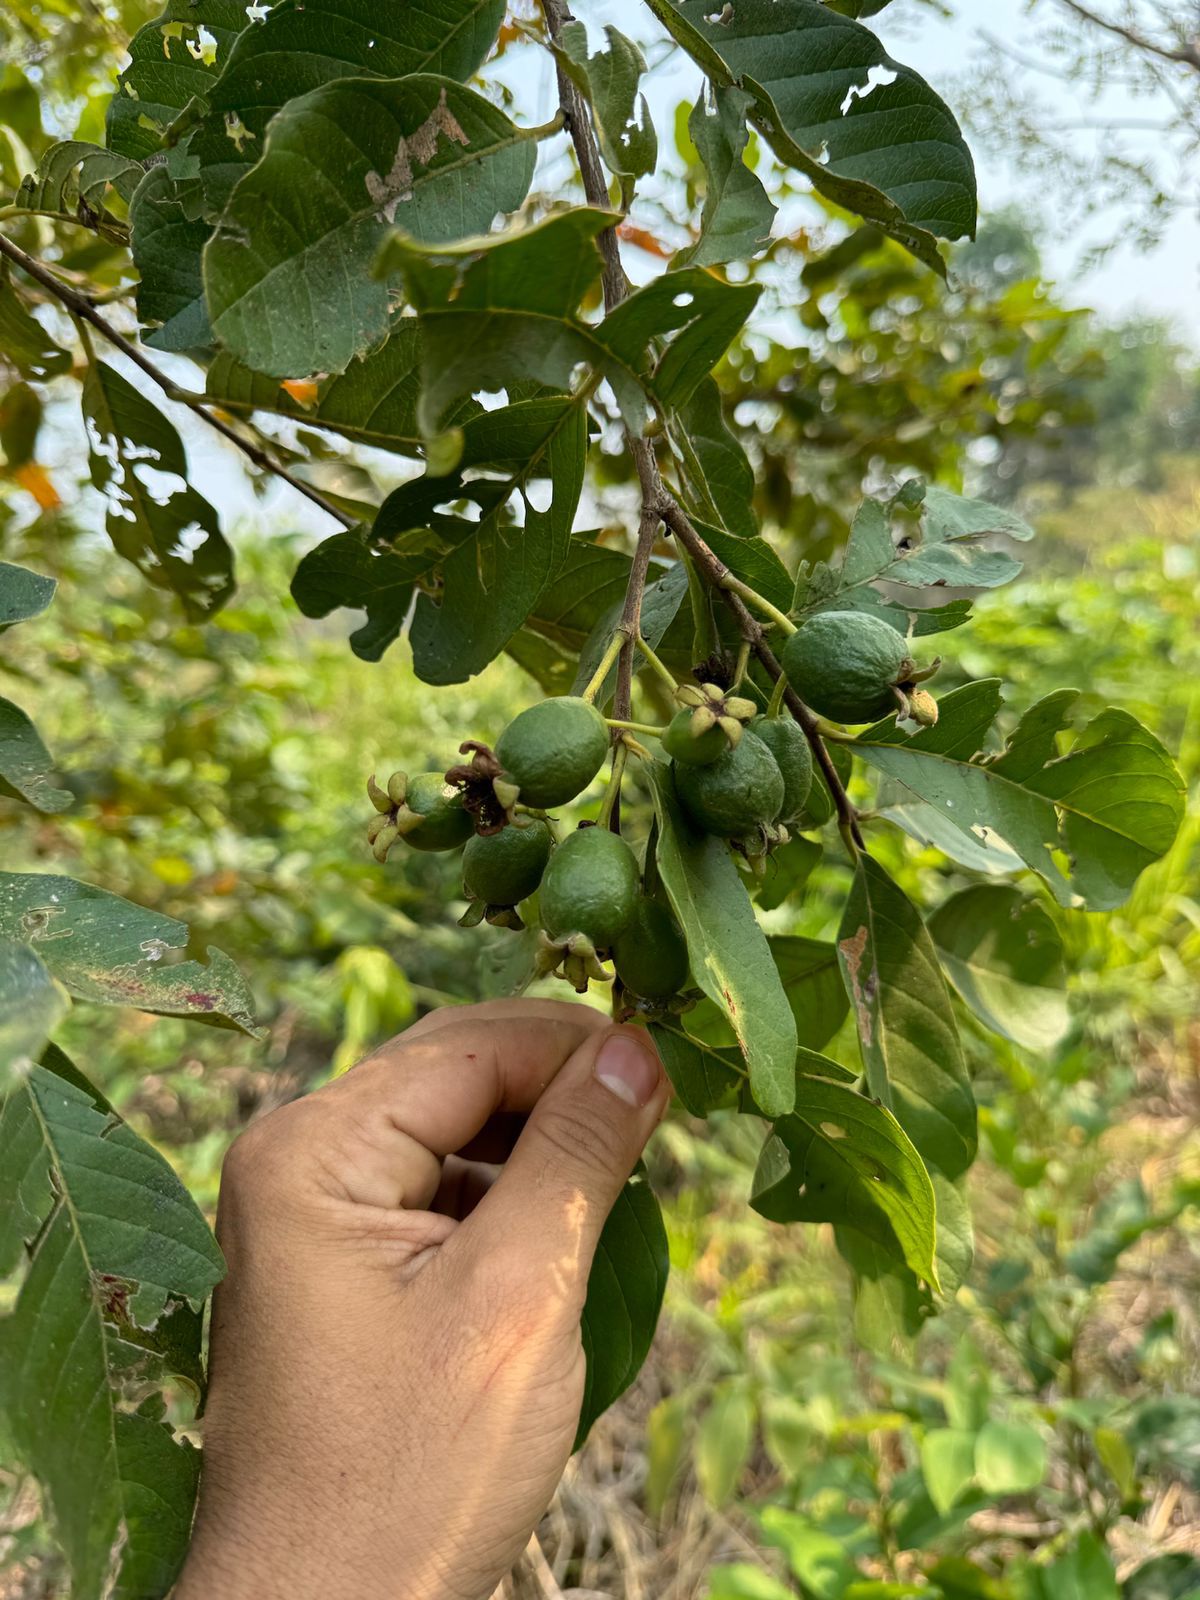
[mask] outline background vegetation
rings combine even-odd
[[[768,1226],[744,1205],[758,1150],[736,1118],[672,1119],[649,1153],[671,1232],[673,1279],[656,1353],[634,1394],[595,1430],[540,1534],[546,1566],[522,1575],[525,1587],[672,1600],[877,1600],[915,1594],[956,1600],[1183,1600],[1200,1595],[1200,1239],[1194,1206],[1200,1195],[1200,825],[1194,810],[1170,856],[1145,874],[1128,906],[1104,920],[1045,906],[1064,943],[1065,998],[1049,965],[1041,1026],[1004,1041],[965,1020],[986,1154],[970,1178],[979,1244],[969,1282],[916,1341],[878,1348],[865,1296],[854,1328],[843,1266],[818,1230]],[[382,667],[352,657],[339,619],[316,625],[277,600],[308,537],[276,503],[233,529],[242,583],[232,604],[204,626],[182,626],[173,603],[112,558],[66,411],[31,426],[19,382],[0,392],[0,553],[60,579],[55,607],[2,641],[0,676],[51,743],[78,803],[51,818],[0,801],[0,842],[6,869],[63,871],[189,922],[197,949],[217,943],[249,977],[267,1034],[262,1042],[124,1011],[78,1011],[62,1043],[211,1212],[224,1148],[250,1116],[318,1083],[429,1007],[503,991],[503,933],[459,932],[456,863],[411,853],[382,873],[361,846],[362,775],[497,727],[529,696],[529,679],[504,659],[466,687],[431,693],[415,682],[398,647]],[[860,493],[915,473],[1018,503],[1041,533],[1024,580],[979,602],[960,665],[966,675],[999,675],[1015,711],[1065,682],[1083,689],[1088,714],[1119,700],[1167,743],[1195,793],[1200,766],[1200,370],[1171,327],[1146,317],[1108,326],[1044,284],[1035,246],[1015,216],[998,216],[956,258],[952,292],[877,235],[811,206],[765,269],[774,304],[718,375],[756,431],[757,508],[790,567],[834,549]],[[53,134],[99,132],[98,83],[150,7],[22,6],[0,20],[0,113],[34,153]],[[60,1595],[63,1577],[28,1481],[0,1466],[0,1596]],[[821,867],[772,930],[830,936],[841,869]],[[695,175],[680,131],[677,182],[637,219],[644,249],[662,250]],[[959,883],[944,856],[894,849],[887,869],[937,902]],[[385,485],[370,459],[328,462],[325,487],[376,498]],[[615,450],[596,495],[596,525],[627,519],[626,465]]]

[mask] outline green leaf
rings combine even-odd
[[[852,20],[840,18],[817,0],[738,0],[730,12],[713,10],[708,0],[648,0],[651,10],[718,86],[742,86],[754,100],[751,121],[782,162],[797,169],[829,200],[870,220],[944,275],[935,239],[973,236],[976,216],[975,179],[970,155],[950,109],[919,75],[889,57],[873,34]]]
[[[920,520],[905,519],[897,543],[887,503],[872,499],[864,500],[855,516],[841,568],[837,571],[839,605],[845,592],[879,581],[919,588],[942,585],[994,588],[1011,582],[1021,571],[1023,565],[1005,552],[987,548],[981,541],[1001,535],[1024,541],[1033,538],[1033,530],[1012,512],[932,486],[925,487]]]
[[[977,1437],[975,1451],[975,1472],[980,1486],[986,1493],[1000,1495],[1027,1493],[1038,1487],[1044,1478],[1047,1466],[1046,1446],[1042,1434],[1029,1424],[990,1420],[984,1424]]]
[[[108,209],[113,195],[127,204],[143,174],[141,166],[123,156],[83,141],[67,140],[52,145],[41,157],[35,171],[23,178],[13,202],[20,209],[82,224],[117,242],[123,242],[127,232],[121,218]]]
[[[45,611],[52,600],[57,584],[56,580],[15,564],[0,561],[0,632],[19,622],[31,619]]]
[[[582,1446],[593,1423],[633,1382],[647,1355],[654,1336],[669,1271],[668,1244],[659,1206],[640,1163],[618,1198],[603,1228],[589,1280],[581,1330],[587,1366],[583,1401],[575,1448]]]
[[[36,455],[38,439],[44,416],[44,410],[40,395],[28,384],[18,381],[0,399],[0,446],[8,472],[12,472],[33,462]]]
[[[110,1005],[127,1005],[158,1014],[184,1016],[255,1035],[251,996],[233,961],[217,949],[208,951],[209,962],[171,960],[186,948],[189,936],[186,924],[70,878],[49,874],[0,873],[0,938],[30,943],[55,978],[76,998]]]
[[[776,1121],[758,1162],[750,1203],[773,1221],[833,1222],[854,1227],[906,1262],[918,1276],[935,1284],[935,1200],[930,1178],[917,1151],[891,1112],[847,1086],[802,1074],[797,1079],[795,1112]]]
[[[416,318],[406,317],[395,322],[385,344],[352,362],[345,372],[327,377],[311,387],[311,400],[300,401],[274,379],[252,372],[224,351],[218,353],[207,371],[206,395],[224,408],[246,415],[264,409],[327,429],[353,441],[410,456],[420,455],[425,445],[416,414],[420,391],[420,326]],[[469,400],[455,410],[452,420],[459,424],[479,412],[479,407]]]
[[[675,619],[688,592],[688,573],[682,562],[674,562],[661,576],[647,586],[643,594],[640,624],[641,637],[652,650],[657,650],[665,633]],[[590,684],[614,635],[623,607],[624,595],[595,623],[581,652],[570,692],[579,695]],[[606,707],[615,689],[618,665],[614,662],[592,699],[599,709]],[[635,656],[634,673],[652,671],[641,657]]]
[[[604,28],[609,47],[589,57],[586,26],[580,21],[570,21],[561,28],[555,49],[560,64],[591,106],[593,123],[602,156],[610,171],[620,176],[636,178],[654,171],[657,161],[657,139],[645,97],[638,93],[639,80],[646,70],[646,63],[637,45],[609,23]]]
[[[679,265],[711,266],[753,258],[768,246],[776,210],[757,175],[745,164],[744,155],[748,140],[746,119],[754,104],[753,96],[742,89],[710,85],[694,107],[688,121],[688,131],[706,172],[706,187],[698,242],[678,258]]]
[[[1031,1050],[1050,1050],[1065,1037],[1070,1024],[1060,935],[1042,906],[1012,886],[986,884],[967,888],[943,903],[931,916],[928,926],[945,973],[978,1018],[992,1030]]]
[[[1020,733],[1019,747],[996,760],[965,761],[940,749],[941,726],[898,740],[893,725],[868,730],[853,746],[866,761],[895,780],[907,799],[924,803],[973,843],[1005,847],[1043,877],[1061,904],[1085,903],[1090,910],[1110,910],[1124,902],[1141,871],[1170,850],[1184,813],[1184,783],[1162,744],[1128,713],[1111,707],[1094,718],[1078,736],[1071,752],[1034,769],[1033,762],[1053,741]],[[1062,852],[1070,859],[1070,878],[1058,862]]]
[[[867,1350],[902,1358],[911,1367],[914,1358],[916,1338],[933,1309],[931,1294],[904,1263],[897,1260],[894,1251],[851,1226],[837,1225],[834,1230],[837,1249],[851,1269],[854,1293],[854,1330],[856,1339]]]
[[[463,466],[510,472],[507,479],[491,487],[494,497],[466,538],[437,566],[441,581],[438,599],[419,593],[411,629],[414,668],[420,678],[434,684],[461,682],[486,667],[525,621],[544,590],[553,587],[571,552],[571,532],[583,485],[588,438],[587,411],[581,397],[563,395],[523,401],[498,412],[487,412],[465,424]],[[524,514],[521,525],[507,520],[505,508],[511,497],[519,495]]]
[[[738,537],[718,527],[711,526],[701,519],[694,523],[704,539],[730,570],[782,610],[787,610],[791,603],[792,580],[780,557],[766,539],[759,537]]]
[[[794,1600],[794,1591],[760,1566],[741,1562],[713,1567],[708,1573],[704,1600]]]
[[[130,63],[117,79],[117,90],[108,106],[106,121],[109,149],[142,162],[162,148],[164,133],[193,99],[204,100],[225,65],[237,35],[249,26],[248,9],[243,0],[170,0],[160,15],[139,28],[129,45]]]
[[[760,1514],[762,1529],[768,1543],[784,1551],[791,1571],[806,1592],[817,1600],[843,1600],[847,1587],[857,1575],[854,1565],[842,1542],[830,1533],[816,1526],[800,1513],[770,1504]]]
[[[321,542],[302,559],[292,579],[291,594],[301,612],[309,618],[323,618],[340,607],[365,610],[368,620],[350,635],[351,650],[361,659],[376,662],[401,634],[411,606],[415,586],[411,558],[376,548],[366,527],[341,532]]]
[[[796,1024],[789,1002],[743,883],[725,842],[696,832],[677,804],[670,768],[656,764],[651,771],[659,830],[657,861],[663,884],[687,940],[693,977],[729,1020],[746,1062],[753,1096],[765,1116],[785,1116],[793,1107],[795,1091]]]
[[[704,378],[686,404],[669,422],[669,432],[681,458],[689,501],[699,516],[742,538],[754,538],[759,530],[753,504],[755,477],[742,445],[725,422],[720,389],[713,378]]]
[[[143,341],[152,348],[171,351],[185,351],[212,343],[212,335],[205,303],[200,258],[211,231],[207,222],[190,218],[165,165],[152,166],[138,187],[130,205],[131,249],[141,278],[137,292],[137,315],[144,326]]]
[[[755,892],[756,903],[762,911],[772,910],[801,892],[813,870],[823,858],[824,850],[820,842],[797,835],[785,844],[772,849],[767,859],[765,875]],[[844,998],[845,992],[839,978],[838,986]]]
[[[932,1503],[940,1515],[946,1515],[974,1481],[976,1436],[973,1432],[959,1429],[944,1428],[927,1430],[919,1442],[919,1455],[923,1478]]]
[[[866,854],[861,855],[838,935],[838,953],[853,1009],[870,1092],[894,1112],[925,1161],[952,1178],[965,1171],[974,1158],[977,1137],[975,1107],[946,984],[929,934],[917,910],[879,864]]]
[[[1200,1600],[1200,1560],[1182,1550],[1171,1554],[1155,1557],[1140,1566],[1127,1577],[1121,1589],[1122,1600]]]
[[[26,307],[6,270],[0,268],[0,349],[7,364],[11,365],[23,378],[42,381],[70,370],[72,359],[70,353],[58,345]]]
[[[795,1019],[799,1043],[808,1049],[820,1051],[838,1031],[849,1009],[849,997],[839,969],[839,952],[833,943],[792,935],[771,935],[768,944]]]
[[[291,102],[329,82],[350,77],[396,79],[429,73],[465,83],[487,57],[504,16],[504,0],[422,0],[421,6],[385,11],[376,0],[283,0],[272,6],[263,21],[241,32],[217,82],[206,94],[203,123],[191,136],[186,148],[200,169],[208,206],[219,213],[237,182],[260,157],[271,118]]]
[[[745,1379],[734,1378],[718,1383],[698,1428],[694,1450],[696,1476],[702,1493],[711,1505],[718,1508],[726,1503],[735,1493],[749,1457],[755,1436],[756,1409]]]
[[[61,812],[72,804],[74,797],[70,791],[56,787],[51,780],[54,768],[53,760],[27,714],[5,698],[0,697],[0,795],[16,795],[43,813]]]
[[[69,1001],[62,987],[52,978],[35,952],[28,945],[0,939],[0,1100],[8,1090],[12,1081],[27,1072],[44,1047],[50,1034],[69,1009]]]
[[[676,1022],[656,1021],[649,1028],[672,1086],[687,1111],[694,1116],[705,1117],[713,1110],[733,1103],[739,1084],[745,1080],[745,1068],[740,1051],[734,1047],[719,1047],[690,1036]]]
[[[135,566],[151,584],[178,594],[189,621],[202,621],[220,609],[234,590],[232,553],[221,532],[215,509],[187,480],[187,460],[180,437],[166,415],[137,390],[122,373],[104,363],[93,360],[83,383],[82,402],[89,443],[89,465],[93,484],[107,496],[109,506],[106,527],[116,551]],[[168,474],[182,481],[182,487],[166,492],[146,473]]]
[[[612,212],[576,207],[533,225],[465,243],[456,250],[417,251],[407,239],[394,235],[379,257],[378,272],[405,272],[411,297],[421,310],[424,335],[422,425],[431,436],[444,426],[448,407],[463,396],[528,380],[567,390],[577,364],[592,366],[609,380],[628,424],[640,433],[648,417],[650,398],[668,410],[685,404],[740,329],[759,295],[758,285],[729,285],[696,268],[664,275],[627,298],[598,326],[582,322],[577,307],[601,274],[595,236],[615,223]],[[428,266],[436,255],[454,260],[459,268],[449,276]]]
[[[237,183],[204,256],[204,280],[212,326],[220,341],[247,365],[264,374],[303,377],[316,372],[342,372],[355,356],[383,342],[390,316],[388,287],[368,274],[389,225],[400,216],[406,233],[420,242],[439,243],[485,231],[497,213],[516,210],[529,192],[537,143],[486,100],[447,77],[418,75],[396,80],[340,79],[289,102],[271,121],[261,161]]]
[[[188,1544],[199,1457],[162,1425],[130,1407],[161,1374],[177,1374],[195,1387],[200,1380],[201,1305],[225,1269],[214,1238],[166,1161],[71,1076],[36,1066],[0,1107],[0,1272],[11,1273],[27,1253],[29,1261],[13,1311],[0,1322],[0,1398],[17,1453],[39,1480],[71,1569],[74,1594],[138,1596],[163,1593],[172,1584]]]

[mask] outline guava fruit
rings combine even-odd
[[[728,838],[740,838],[774,822],[783,806],[785,790],[784,778],[772,752],[755,733],[747,731],[735,747],[710,764],[702,767],[675,766],[675,785],[681,803],[694,822],[706,832]]]
[[[501,733],[494,751],[504,771],[519,788],[521,803],[538,810],[565,804],[576,797],[596,776],[610,747],[609,728],[595,707],[577,696],[545,699],[518,714]]]
[[[753,700],[730,694],[715,683],[705,682],[701,684],[682,684],[676,693],[684,708],[675,715],[662,736],[663,748],[676,760],[688,765],[707,765],[740,741],[744,726],[755,714],[757,708]]]
[[[463,889],[467,897],[491,907],[513,907],[538,889],[551,852],[552,838],[549,827],[542,820],[526,818],[486,837],[477,835],[468,842],[463,857]]]
[[[707,765],[730,749],[730,742],[724,731],[714,722],[701,729],[696,729],[693,710],[682,709],[674,716],[662,735],[661,742],[665,751],[675,760],[686,765]]]
[[[678,993],[688,983],[689,961],[686,942],[668,906],[659,900],[643,896],[637,900],[632,919],[615,940],[612,949],[615,969],[624,986],[638,996],[647,1000],[665,1000]]]
[[[372,777],[368,784],[368,793],[378,813],[367,831],[376,859],[385,861],[392,846],[399,838],[414,849],[434,852],[451,850],[465,843],[474,831],[471,817],[464,807],[461,793],[447,783],[441,774],[428,772],[411,775],[399,771],[390,777],[385,790],[380,788]]]
[[[839,723],[858,724],[874,721],[907,706],[896,692],[912,682],[916,670],[906,638],[880,618],[864,612],[830,611],[811,616],[786,642],[781,661],[788,679],[803,701],[821,715]]]
[[[802,813],[809,795],[813,777],[812,753],[808,740],[793,717],[781,716],[757,718],[750,726],[750,730],[766,745],[775,758],[784,780],[784,797],[779,816],[785,821],[798,817]]]
[[[541,882],[540,913],[544,929],[553,941],[566,941],[573,935],[582,935],[597,949],[607,949],[632,919],[638,898],[638,867],[632,851],[623,838],[600,826],[589,826],[570,834],[554,851]]]

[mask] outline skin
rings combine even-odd
[[[331,1084],[258,1120],[231,1148],[223,1172],[217,1230],[230,1270],[214,1301],[204,1472],[196,1528],[175,1600],[362,1600],[485,1600],[515,1561],[551,1498],[570,1453],[582,1400],[584,1363],[579,1324],[590,1266],[603,1221],[669,1102],[669,1089],[648,1035],[571,1002],[518,1000],[451,1009],[431,1015]]]

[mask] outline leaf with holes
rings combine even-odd
[[[836,1222],[856,1228],[904,1261],[918,1276],[936,1285],[935,1246],[935,1199],[930,1177],[915,1147],[891,1112],[846,1085],[801,1074],[797,1080],[794,1113],[776,1120],[756,1170],[751,1200],[756,1211],[774,1221]]]
[[[605,26],[606,48],[589,57],[586,26],[581,22],[571,21],[562,26],[555,47],[560,64],[590,104],[601,155],[612,173],[633,179],[654,171],[658,155],[657,139],[645,97],[637,92],[640,79],[646,70],[646,63],[637,45],[609,23]]]
[[[198,171],[210,212],[219,216],[237,182],[261,157],[271,119],[290,102],[330,82],[347,78],[399,79],[428,73],[465,83],[487,57],[504,15],[504,0],[424,0],[420,7],[382,8],[376,0],[281,0],[254,26],[241,31],[215,84],[206,89],[191,118],[181,118],[174,135],[185,139],[186,156]]]
[[[765,1116],[782,1116],[792,1109],[795,1091],[796,1022],[746,890],[725,841],[697,833],[678,805],[671,769],[656,762],[651,773],[659,831],[656,859],[662,882],[687,941],[693,977],[729,1021],[746,1062],[753,1097]]]
[[[660,1209],[641,1164],[619,1194],[602,1231],[589,1278],[581,1328],[586,1367],[583,1402],[574,1448],[582,1446],[594,1421],[631,1385],[644,1362],[654,1336],[669,1270],[668,1245]]]
[[[237,183],[204,255],[204,282],[212,326],[220,342],[244,363],[263,374],[298,377],[345,370],[355,356],[383,342],[390,324],[389,290],[368,272],[390,225],[400,219],[407,234],[426,243],[441,243],[487,230],[497,212],[514,211],[525,198],[533,173],[537,142],[481,96],[446,77],[418,75],[398,80],[340,79],[289,102],[270,122],[261,161]]]
[[[150,583],[177,594],[190,621],[201,621],[218,611],[234,590],[232,553],[221,532],[215,509],[187,480],[187,459],[179,435],[167,417],[112,366],[92,360],[83,385],[82,402],[89,443],[89,463],[92,482],[108,500],[107,531],[117,552],[136,567]],[[158,474],[167,475],[166,487],[154,480]]]
[[[948,898],[931,916],[928,926],[944,970],[959,994],[984,1025],[1030,1050],[1050,1050],[1066,1036],[1070,1021],[1065,989],[1062,939],[1044,908],[1011,885],[983,884],[969,887]]]
[[[751,121],[782,162],[797,169],[829,200],[872,221],[944,276],[936,240],[974,236],[976,215],[975,175],[970,155],[951,110],[917,73],[893,60],[870,31],[815,0],[742,0],[715,10],[709,0],[648,0],[651,10],[717,85],[742,87],[753,99]]]
[[[201,1306],[225,1268],[212,1233],[165,1160],[127,1127],[67,1063],[65,1074],[37,1065],[0,1104],[0,1276],[26,1265],[13,1310],[0,1322],[0,1400],[17,1454],[39,1479],[79,1595],[164,1593],[173,1582],[187,1546],[198,1475],[199,1454],[135,1403],[167,1376],[177,1374],[197,1390],[200,1383]]]
[[[143,162],[161,149],[166,131],[192,101],[203,102],[227,62],[235,39],[250,23],[245,0],[171,0],[159,16],[142,25],[129,45],[130,61],[117,80],[117,90],[109,104],[106,119],[108,148],[120,154]]]
[[[77,999],[112,1005],[127,1005],[152,1013],[185,1017],[256,1035],[250,992],[233,962],[219,950],[209,950],[207,964],[192,960],[171,962],[188,946],[187,925],[92,886],[52,874],[0,873],[0,937],[31,944],[54,977]]]

